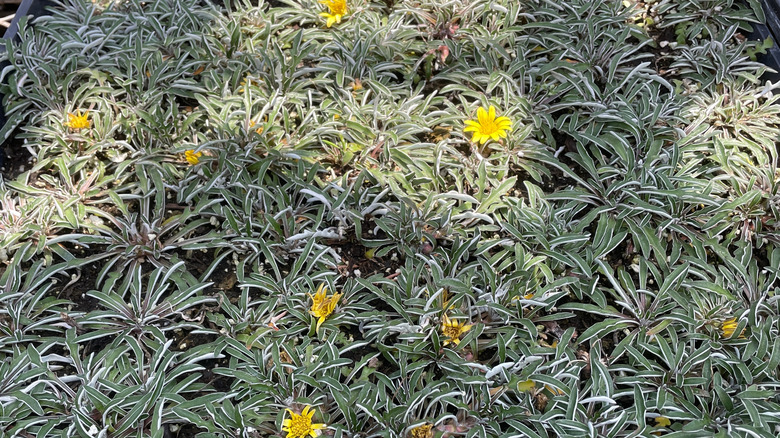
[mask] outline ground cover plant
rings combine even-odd
[[[7,157],[0,184],[0,435],[11,437],[332,437],[775,436],[780,432],[780,351],[778,293],[780,270],[778,139],[780,124],[775,87],[759,79],[765,68],[755,59],[773,43],[746,40],[745,34],[763,15],[757,3],[727,0],[635,1],[385,0],[154,1],[72,0],[57,2],[50,15],[22,25],[19,41],[7,44],[8,67],[2,69]]]

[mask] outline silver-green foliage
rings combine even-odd
[[[71,0],[21,31],[21,43],[8,45],[5,93],[9,124],[37,161],[13,181],[0,181],[0,359],[0,430],[11,436],[162,436],[186,428],[200,437],[279,436],[285,410],[314,404],[317,417],[336,437],[396,437],[429,420],[439,436],[497,437],[596,436],[774,436],[780,425],[780,310],[778,306],[780,180],[775,143],[780,132],[774,86],[761,84],[762,66],[751,59],[757,46],[738,33],[761,16],[755,2],[705,1],[625,3],[617,1],[348,1],[349,11],[340,24],[325,28],[316,0],[226,1],[223,9],[194,0],[103,2]],[[462,125],[490,104],[512,119],[513,129],[503,141],[474,145]],[[318,329],[309,298],[321,283],[344,295],[337,309]],[[440,328],[444,315],[473,325],[457,345],[446,345]],[[74,130],[62,124],[75,112],[89,111],[90,129]],[[657,21],[635,25],[638,6]],[[76,286],[84,295],[70,303],[61,296]],[[184,161],[185,150],[200,153],[196,165]],[[728,337],[722,327],[732,317],[737,325]],[[676,41],[663,41],[665,29],[674,29]],[[78,280],[92,271],[94,284]]]

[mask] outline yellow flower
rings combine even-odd
[[[668,418],[663,416],[659,416],[655,418],[655,422],[657,427],[667,427],[671,425],[671,420]]]
[[[308,294],[313,300],[310,311],[311,315],[318,319],[316,327],[316,331],[318,332],[321,325],[330,314],[334,311],[337,304],[342,295],[341,293],[336,293],[329,297],[327,295],[327,288],[323,282],[319,286],[315,295]]]
[[[433,430],[432,432],[433,424],[431,423],[426,423],[416,427],[410,430],[410,438],[433,438]]]
[[[442,304],[442,308],[446,311],[453,309],[454,306],[449,304],[452,297],[452,295],[449,291],[449,290],[445,288],[442,292],[441,296]]]
[[[530,293],[522,296],[515,296],[510,300],[513,302],[518,301],[522,299],[527,300],[532,300],[535,295],[534,293]]]
[[[282,432],[287,432],[287,438],[305,438],[308,436],[315,437],[319,436],[321,432],[318,430],[326,428],[326,424],[312,424],[312,418],[314,414],[314,410],[309,406],[307,406],[303,409],[302,414],[297,414],[289,409],[286,409],[291,418],[285,419],[283,422]]]
[[[63,125],[74,130],[78,130],[88,128],[90,127],[90,122],[88,119],[88,113],[84,113],[83,116],[79,110],[77,113],[78,114],[68,113],[68,121],[63,123]]]
[[[444,315],[441,328],[443,335],[447,337],[443,344],[445,346],[451,343],[458,345],[460,341],[460,336],[471,329],[472,325],[467,325],[456,320],[450,320],[446,314]]]
[[[468,132],[473,131],[472,142],[483,144],[490,139],[497,141],[501,138],[507,137],[507,131],[511,129],[511,120],[506,117],[496,117],[496,111],[495,107],[491,105],[487,111],[483,106],[477,109],[477,120],[469,120],[465,121],[466,126],[463,132]]]
[[[264,128],[265,127],[261,126],[254,130],[258,134],[262,134]],[[250,128],[253,128],[256,124],[256,122],[254,121],[250,121]]]
[[[318,3],[326,5],[329,9],[328,13],[325,12],[318,14],[326,19],[326,26],[331,27],[335,23],[340,23],[343,16],[347,14],[347,7],[346,0],[319,0]]]
[[[199,158],[203,155],[202,152],[196,152],[193,150],[188,150],[186,151],[185,152],[185,157],[186,161],[190,163],[191,165],[195,165],[199,163]]]
[[[734,333],[738,325],[738,322],[736,318],[730,318],[730,319],[723,321],[721,325],[721,329],[723,333],[723,338],[730,338]],[[744,329],[739,336],[740,338],[744,338]]]
[[[251,86],[251,80],[247,75],[244,80],[243,78],[240,83],[241,87],[239,87],[239,93],[244,93],[246,90],[247,85]]]

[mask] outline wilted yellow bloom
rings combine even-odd
[[[190,163],[191,165],[195,165],[199,163],[199,158],[203,155],[202,152],[196,152],[193,150],[188,150],[186,151],[185,152],[185,157],[186,161]]]
[[[79,110],[77,113],[78,114],[68,113],[68,121],[63,123],[63,125],[69,128],[76,130],[85,129],[90,127],[90,122],[88,119],[88,113],[84,113],[83,116]]]
[[[667,427],[671,425],[671,420],[668,418],[663,416],[659,416],[655,418],[655,420],[656,426],[661,427]]]
[[[443,335],[447,337],[443,344],[445,346],[451,343],[458,345],[460,341],[460,336],[470,330],[472,326],[456,320],[451,320],[445,313],[444,315],[441,328]]]
[[[319,285],[319,286],[315,295],[308,294],[313,300],[310,311],[311,315],[318,319],[316,327],[316,331],[318,332],[321,325],[327,317],[331,315],[335,308],[342,294],[336,293],[329,297],[327,295],[327,286],[323,283]]]
[[[730,338],[733,334],[738,326],[738,322],[736,318],[730,318],[730,319],[723,321],[721,325],[721,329],[723,333],[723,338]],[[744,338],[744,330],[740,333],[739,337]]]
[[[305,438],[308,436],[315,438],[321,434],[320,429],[324,429],[327,425],[322,423],[314,424],[312,422],[314,411],[310,406],[306,406],[303,410],[301,414],[297,414],[287,408],[290,418],[284,420],[283,423],[282,431],[287,433],[287,438]]]
[[[541,339],[539,341],[538,339],[538,344],[543,347],[549,348],[553,348],[553,349],[557,348],[558,342],[559,341],[555,340],[550,344],[545,341],[546,340]]]
[[[431,423],[426,423],[416,427],[410,430],[410,438],[433,438],[433,430],[432,432],[433,424]]]
[[[477,120],[466,120],[465,125],[464,132],[474,132],[472,139],[473,142],[483,144],[490,139],[497,141],[501,138],[507,137],[507,131],[511,129],[511,120],[506,117],[496,117],[496,111],[495,107],[491,105],[487,111],[483,106],[477,109]]]
[[[329,8],[329,12],[325,12],[318,14],[326,19],[326,26],[331,27],[335,23],[340,23],[343,16],[347,14],[347,7],[346,0],[319,0],[318,2],[325,5]]]

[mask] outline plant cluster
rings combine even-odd
[[[7,43],[1,90],[9,120],[0,133],[15,144],[14,154],[32,154],[33,167],[0,177],[0,435],[12,437],[332,437],[775,436],[780,430],[780,174],[776,141],[780,133],[776,87],[759,80],[766,68],[754,58],[769,47],[742,35],[764,16],[756,1],[527,0],[224,0],[99,1],[67,0],[20,30],[20,42]]]

